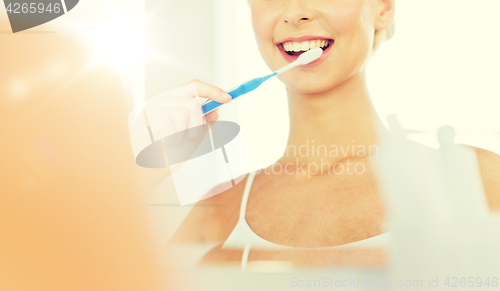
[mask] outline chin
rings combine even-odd
[[[329,77],[322,77],[321,79],[315,78],[302,78],[298,77],[296,78],[286,78],[280,79],[286,86],[287,90],[300,94],[316,94],[328,91],[333,88],[341,82],[335,82],[335,78]]]
[[[309,84],[297,85],[299,84],[289,84],[291,85],[286,85],[287,89],[293,92],[306,95],[307,94],[317,94],[322,93],[329,90],[332,86],[320,86]]]

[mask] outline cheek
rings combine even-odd
[[[340,35],[344,35],[361,30],[365,27],[367,22],[366,9],[363,5],[351,5],[336,5],[333,7],[328,7],[328,13],[324,13],[324,17],[328,23],[328,25],[334,29],[336,33]]]
[[[373,28],[370,24],[371,15],[369,13],[370,10],[366,3],[359,2],[355,5],[345,5],[345,7],[340,7],[330,8],[331,13],[325,16],[325,18],[328,23],[327,25],[333,29],[333,32],[337,37],[338,42],[336,43],[338,52],[344,56],[352,56],[345,58],[345,60],[364,59],[369,53],[371,49],[371,44],[373,36]]]
[[[258,47],[261,55],[263,59],[268,65],[272,62],[273,58],[273,50],[275,49],[274,40],[274,28],[276,27],[276,23],[277,19],[275,14],[274,16],[269,9],[264,9],[261,7],[252,8],[252,25]]]
[[[271,40],[273,35],[272,25],[273,21],[272,20],[272,16],[262,7],[254,7],[256,6],[252,7],[251,6],[252,25],[255,35],[258,40]]]

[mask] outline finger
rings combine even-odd
[[[208,98],[214,101],[221,103],[226,103],[232,100],[232,99],[231,95],[230,95],[223,90],[215,86],[202,82],[198,80],[193,80],[189,82],[186,84],[191,84],[191,83],[195,84],[198,92],[200,98],[201,97]]]
[[[214,122],[218,120],[220,116],[219,113],[219,109],[217,109],[210,112],[205,115],[205,118],[207,122]]]

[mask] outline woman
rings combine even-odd
[[[291,150],[269,168],[249,175],[240,183],[225,192],[198,203],[213,207],[194,207],[170,242],[222,243],[206,256],[206,260],[241,260],[242,251],[225,250],[220,245],[244,247],[250,259],[288,259],[300,262],[349,262],[381,265],[384,260],[383,253],[360,251],[347,254],[342,248],[343,258],[334,246],[382,247],[385,240],[383,233],[384,209],[371,162],[377,157],[370,152],[342,151],[340,155],[331,155],[324,151],[318,155],[302,155],[296,151]],[[288,71],[278,77],[286,85],[290,115],[290,130],[287,149],[312,148],[312,143],[346,149],[350,146],[369,149],[379,144],[379,128],[385,129],[371,102],[365,75],[366,64],[381,42],[391,37],[394,27],[395,0],[249,0],[253,26],[260,53],[270,69],[274,71],[294,60],[301,51],[320,46],[324,49],[321,59],[317,62]],[[500,172],[500,157],[486,150],[476,149],[490,209],[500,209],[500,183],[496,182]],[[315,252],[292,253],[280,250],[266,251],[254,250],[253,244],[272,247],[325,248],[332,250],[331,255]],[[222,89],[198,81],[192,81],[202,96],[224,103]],[[218,113],[213,111],[206,120],[217,120]],[[276,171],[271,167],[284,169],[288,171]],[[304,164],[318,167],[299,167]],[[354,165],[360,165],[355,173]]]

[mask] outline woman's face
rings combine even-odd
[[[274,71],[288,64],[298,57],[301,52],[293,52],[298,50],[302,51],[319,45],[325,49],[320,60],[312,64],[297,67],[278,76],[290,90],[305,94],[324,92],[338,85],[363,69],[366,61],[371,53],[375,28],[375,21],[377,13],[377,1],[371,0],[248,0],[251,9],[253,27],[260,52],[264,60],[270,69]]]

